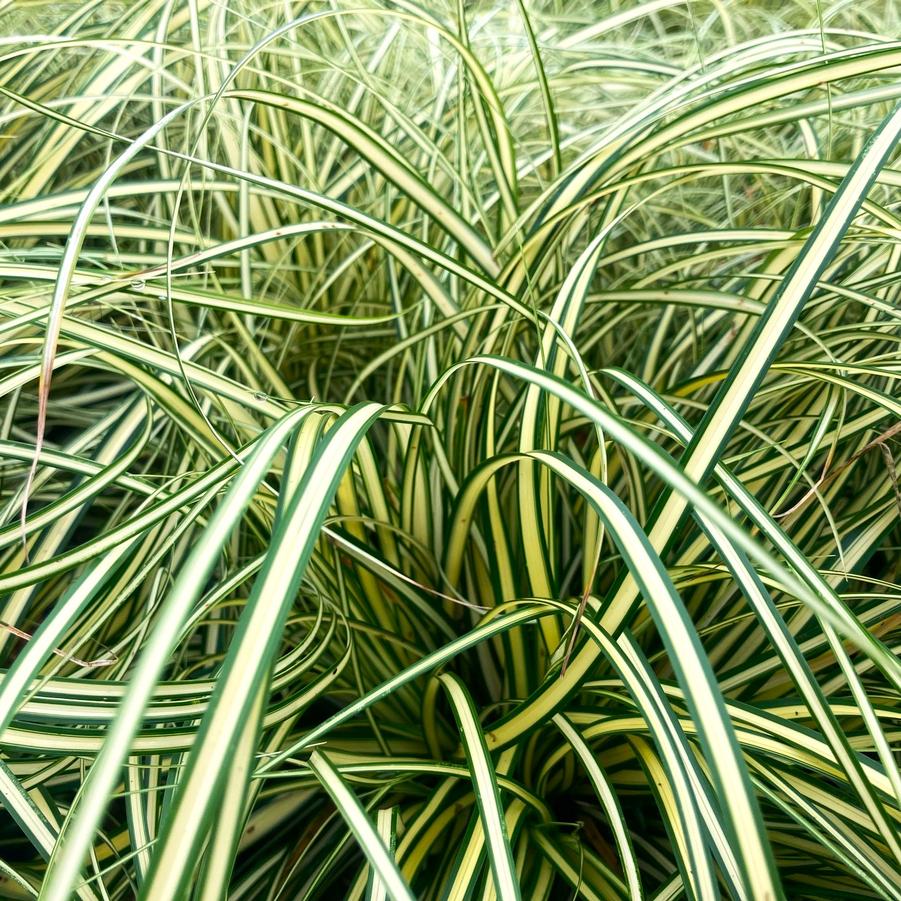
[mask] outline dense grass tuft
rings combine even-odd
[[[4,899],[296,899],[892,899],[901,896],[899,733],[899,357],[901,277],[901,6],[881,0],[635,0],[483,2],[184,0],[47,4],[0,0],[0,885]]]

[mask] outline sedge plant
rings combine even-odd
[[[0,1],[0,896],[43,901],[369,899],[896,899],[901,893],[899,486],[901,292],[901,8],[881,0],[517,0],[505,3],[395,0],[145,0],[141,3]]]

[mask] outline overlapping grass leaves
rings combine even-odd
[[[898,731],[898,262],[899,21],[887,4],[607,3],[276,5],[157,1],[51,10],[6,4],[0,48],[0,582],[1,876],[4,895],[26,898],[558,898],[895,898],[900,890]]]

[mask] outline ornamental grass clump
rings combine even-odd
[[[0,896],[45,901],[363,899],[896,899],[901,893],[899,734],[899,300],[901,260],[901,10],[883,0],[823,3],[716,0],[311,3],[191,0],[46,4],[0,1]]]

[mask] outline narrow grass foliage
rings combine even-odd
[[[456,900],[887,899],[901,897],[900,663],[901,427],[901,8],[881,0],[628,0],[479,2],[184,0],[57,3],[0,0],[0,897],[46,901]]]

